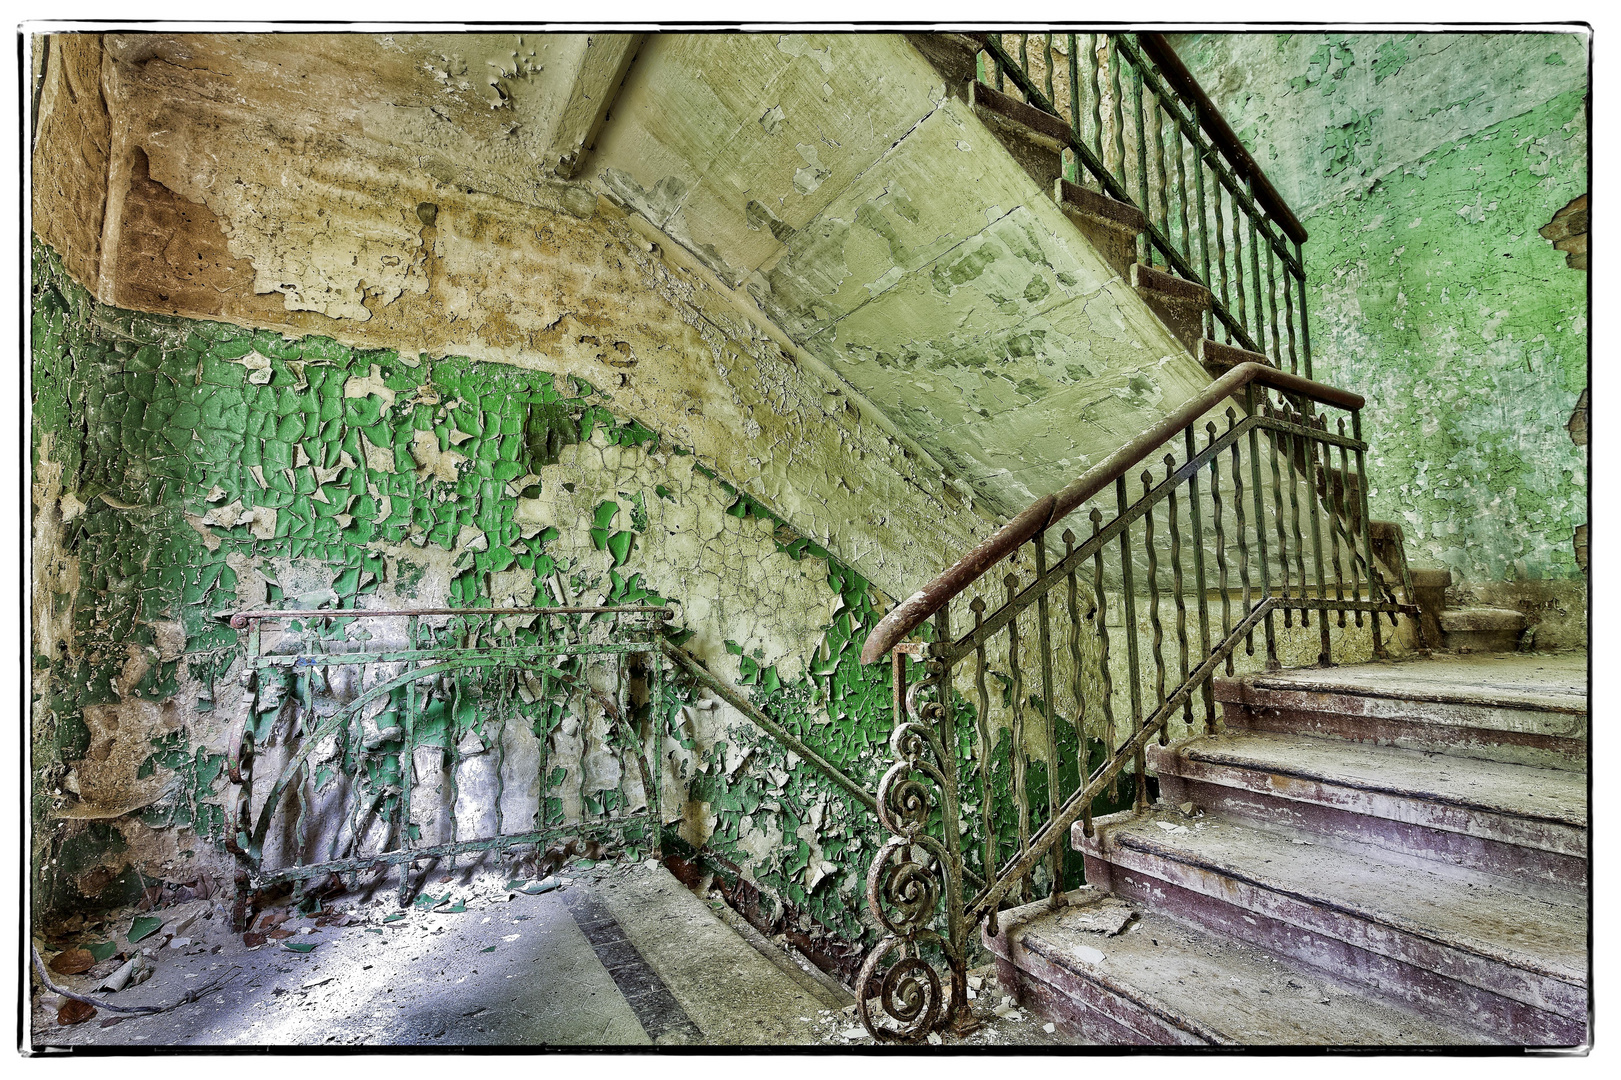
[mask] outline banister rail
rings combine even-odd
[[[863,663],[875,663],[989,569],[1032,538],[1058,522],[1148,457],[1153,451],[1203,415],[1253,382],[1319,403],[1357,411],[1366,403],[1362,396],[1256,363],[1237,365],[1192,398],[1056,494],[1042,497],[912,596],[891,610],[872,630],[860,655]]]
[[[1238,176],[1252,184],[1256,201],[1295,243],[1304,244],[1308,238],[1307,232],[1226,120],[1162,34],[1143,32],[1136,35],[1144,54],[1158,66],[1167,85],[1191,104],[1200,125],[1231,164]]]
[[[968,937],[982,923],[994,935],[1001,906],[1044,896],[1056,906],[1077,880],[1070,825],[1091,836],[1093,810],[1148,804],[1146,746],[1216,726],[1213,678],[1234,675],[1239,654],[1270,666],[1386,656],[1384,621],[1417,613],[1387,585],[1375,561],[1361,416],[1364,398],[1260,363],[1238,365],[1059,493],[1042,498],[879,622],[862,651],[867,663],[889,657],[894,666],[893,760],[878,788],[876,815],[890,837],[871,861],[867,904],[886,934],[869,954],[856,985],[862,1023],[881,1041],[915,1040],[941,1024],[971,1025],[965,986]],[[1088,505],[1089,536],[1063,525]],[[902,641],[927,622],[934,633],[926,643]]]

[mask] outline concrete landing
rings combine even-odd
[[[102,1026],[109,1012],[68,1028],[56,1024],[54,995],[35,993],[31,1035],[35,1048],[464,1045],[553,1046],[782,1045],[822,1043],[853,1024],[752,947],[656,863],[582,871],[561,888],[537,896],[490,887],[430,883],[425,892],[448,902],[437,910],[414,907],[401,914],[390,899],[352,907],[350,926],[315,928],[310,919],[290,919],[293,936],[251,949],[226,929],[224,909],[188,929],[192,943],[183,949],[156,948],[154,977],[132,990],[98,995],[123,1006],[169,1002],[236,969],[236,977],[218,992],[168,1013]],[[94,979],[57,977],[68,989],[91,994]],[[307,952],[292,951],[288,944],[315,946]]]

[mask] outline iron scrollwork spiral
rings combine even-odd
[[[867,906],[886,933],[864,961],[856,983],[858,1014],[864,1027],[879,1041],[908,1042],[920,1040],[946,1020],[952,1003],[964,999],[963,967],[959,944],[932,926],[943,912],[942,901],[958,891],[951,855],[943,841],[927,833],[931,815],[944,806],[949,782],[942,768],[946,758],[935,730],[946,708],[937,701],[939,678],[931,663],[930,677],[910,688],[907,697],[908,712],[919,719],[901,721],[891,734],[890,749],[894,759],[877,790],[878,821],[891,835],[872,860],[867,879]],[[949,969],[945,979],[926,953],[936,951],[944,955]]]

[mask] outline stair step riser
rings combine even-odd
[[[1097,885],[1093,864],[1107,860],[1107,890],[1274,949],[1273,942],[1247,936],[1244,930],[1267,920],[1339,942],[1356,951],[1370,952],[1419,973],[1432,973],[1450,986],[1450,995],[1476,1003],[1496,998],[1530,1007],[1530,1012],[1571,1019],[1587,1015],[1586,990],[1545,973],[1526,970],[1503,959],[1488,957],[1420,936],[1405,929],[1235,877],[1229,873],[1104,840],[1104,851],[1093,840],[1086,844],[1088,882]],[[1339,961],[1329,950],[1321,955],[1290,953],[1315,966],[1334,972]],[[1149,882],[1180,888],[1185,900],[1167,907],[1168,896]],[[1469,1021],[1483,1006],[1477,1003],[1458,1016]],[[1221,910],[1223,905],[1241,909],[1236,921]],[[1430,1005],[1440,1007],[1445,995]]]
[[[1299,829],[1330,842],[1366,843],[1418,859],[1474,868],[1501,875],[1581,887],[1588,880],[1586,858],[1416,824],[1329,805],[1280,796],[1254,785],[1173,775],[1160,770],[1161,802],[1172,806],[1190,801],[1208,813],[1220,813],[1276,826]]]
[[[1247,703],[1223,700],[1218,682],[1224,722],[1233,729],[1314,735],[1481,759],[1581,772],[1587,768],[1586,717],[1567,714],[1539,714],[1521,710],[1432,702],[1407,702],[1390,699],[1301,691],[1266,690],[1264,700]]]
[[[1242,900],[1235,903],[1174,884],[1156,876],[1113,864],[1089,852],[1085,858],[1086,881],[1121,897],[1141,902],[1182,920],[1220,932],[1314,967],[1337,979],[1366,986],[1439,1019],[1460,1021],[1509,1043],[1525,1045],[1577,1045],[1585,1038],[1585,1024],[1460,982],[1425,969],[1248,909]]]
[[[1113,1045],[1211,1045],[1220,1041],[1212,1037],[1205,1037],[1176,1024],[1131,997],[1078,974],[1062,963],[1062,957],[1049,958],[1017,942],[1009,943],[1005,934],[994,937],[982,935],[984,945],[997,959],[998,977],[1004,987],[1015,987],[1018,1002],[1048,1018],[1070,1033],[1092,1042]]]

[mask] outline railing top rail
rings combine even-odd
[[[1056,494],[1042,497],[919,591],[890,611],[871,632],[861,654],[862,663],[872,663],[886,656],[894,646],[1008,554],[1055,523],[1146,459],[1152,452],[1212,408],[1250,384],[1257,383],[1324,404],[1348,410],[1361,409],[1366,401],[1362,396],[1253,362],[1237,365],[1198,394]]]
[[[1234,167],[1237,175],[1251,183],[1254,197],[1290,238],[1298,244],[1304,244],[1308,237],[1307,232],[1209,97],[1161,33],[1138,32],[1137,39],[1143,50],[1159,69],[1168,86],[1194,104],[1198,121],[1212,141]]]
[[[277,619],[311,619],[374,618],[416,616],[483,616],[498,617],[576,614],[644,614],[659,613],[666,620],[674,615],[669,607],[650,605],[631,605],[627,606],[570,606],[535,608],[423,608],[388,610],[367,609],[263,610],[218,613],[217,617],[235,629],[245,629],[255,621]]]

